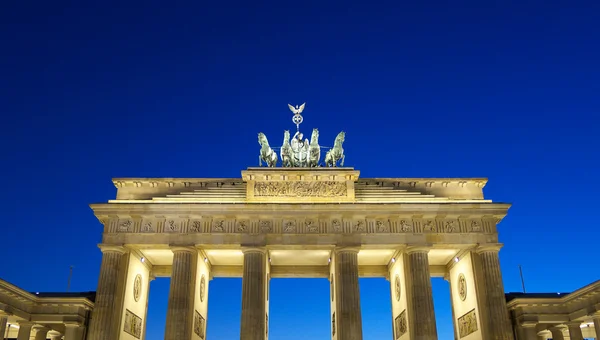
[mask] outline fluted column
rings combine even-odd
[[[563,331],[564,327],[550,327],[549,329],[552,334],[552,340],[564,340]]]
[[[65,331],[64,340],[81,340],[83,334],[82,333],[82,325],[76,322],[66,322],[65,325]]]
[[[49,329],[45,327],[41,326],[35,326],[34,330],[35,332],[35,340],[46,340],[47,334],[49,331]]]
[[[240,340],[264,340],[266,337],[266,273],[267,267],[266,250],[263,248],[242,248],[244,256],[242,291],[241,331],[240,336]]]
[[[518,326],[521,330],[520,334],[522,334],[523,338],[518,340],[537,340],[538,338],[538,333],[536,329],[536,323],[532,322],[530,323],[524,323]]]
[[[167,317],[165,333],[165,340],[190,340],[192,336],[193,322],[194,295],[197,260],[197,252],[195,248],[189,247],[171,247],[174,254],[172,269],[172,273],[168,304]]]
[[[6,333],[8,317],[8,313],[4,312],[5,311],[0,311],[0,339],[4,339],[4,337]]]
[[[336,317],[338,340],[363,340],[361,309],[360,306],[360,295],[358,279],[358,264],[357,257],[359,248],[339,248],[335,250],[335,274],[336,310]]]
[[[409,311],[412,313],[412,318],[409,314],[409,330],[411,334],[411,339],[418,340],[433,340],[437,339],[437,334],[430,273],[429,269],[428,256],[429,249],[425,247],[408,247],[406,253],[406,261],[408,277],[407,284],[407,303]]]
[[[19,329],[17,337],[17,340],[30,340],[30,337],[32,328],[35,324],[36,323],[28,322],[19,322]]]
[[[487,335],[490,340],[513,340],[514,338],[507,308],[501,273],[498,253],[500,249],[500,245],[490,245],[488,246],[480,246],[476,251],[479,255],[481,269],[482,273],[484,292],[485,309],[482,310],[487,313]]]
[[[596,339],[600,339],[600,312],[597,312],[597,313],[593,315],[593,319],[596,336]]]
[[[570,340],[584,340],[581,328],[581,322],[570,322],[565,324],[568,326]]]
[[[89,340],[114,340],[119,328],[120,315],[118,294],[119,280],[122,277],[119,275],[126,249],[120,246],[99,245],[100,248],[103,253],[96,297],[90,328],[89,336]]]

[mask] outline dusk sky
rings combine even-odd
[[[0,277],[28,291],[66,291],[70,264],[74,266],[71,291],[95,291],[101,262],[100,244],[102,228],[88,205],[115,198],[112,177],[240,177],[240,171],[258,164],[257,132],[264,132],[272,145],[280,146],[285,129],[294,129],[287,104],[305,103],[303,132],[319,128],[321,145],[331,145],[338,131],[346,130],[346,165],[361,171],[361,177],[489,177],[484,193],[488,199],[514,204],[499,227],[500,241],[505,244],[500,257],[506,291],[522,291],[518,267],[522,264],[527,292],[571,292],[600,278],[597,262],[600,231],[598,224],[598,117],[600,110],[599,2],[557,1],[395,1],[384,4],[318,1],[239,2],[167,1],[120,2],[60,1],[4,1],[0,4],[0,91],[3,230]],[[325,279],[272,279],[269,338],[277,340],[326,339],[329,333],[329,282]],[[239,339],[241,307],[241,279],[215,279],[210,282],[207,339]],[[392,339],[392,327],[389,282],[383,279],[360,279],[364,340]],[[169,284],[168,278],[159,278],[151,283],[147,340],[163,339]],[[452,339],[449,284],[442,279],[432,279],[439,339]]]

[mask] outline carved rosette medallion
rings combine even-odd
[[[133,287],[133,297],[135,302],[138,302],[140,298],[141,294],[142,286],[142,276],[139,274],[138,273],[135,277]]]
[[[309,181],[275,181],[271,182],[257,182],[254,186],[254,196],[257,197],[313,197],[323,197],[327,198],[336,197],[343,197],[347,196],[347,186],[345,182],[325,181],[307,182]]]
[[[394,285],[395,289],[395,297],[397,301],[400,301],[401,293],[401,287],[400,276],[397,274],[396,273]]]
[[[467,296],[467,285],[465,275],[462,273],[460,273],[458,277],[458,284],[457,286],[459,297],[462,300],[460,301],[465,301]]]
[[[462,316],[458,318],[459,336],[461,338],[465,337],[477,331],[478,329],[477,320],[476,316],[475,309],[471,310]]]
[[[200,301],[203,302],[205,298],[206,290],[206,281],[204,273],[201,277],[200,283],[199,292]]]
[[[395,339],[398,339],[404,335],[407,331],[407,325],[406,310],[403,310],[395,319]]]

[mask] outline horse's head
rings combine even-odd
[[[311,143],[318,143],[319,133],[318,129],[316,128],[314,128],[312,132],[311,139]]]
[[[258,132],[258,143],[262,146],[266,141],[266,137],[264,133],[260,132],[259,134]]]
[[[290,133],[289,130],[284,130],[284,139],[283,143],[289,142],[290,137]]]
[[[341,131],[338,135],[336,139],[340,141],[340,142],[344,142],[345,140],[345,132],[343,131]]]

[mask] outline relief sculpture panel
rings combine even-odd
[[[471,310],[459,318],[458,319],[459,334],[460,338],[465,337],[477,331],[478,329],[476,316],[475,309]]]
[[[403,310],[395,319],[395,335],[396,333],[395,339],[398,339],[407,332],[407,327],[406,310]]]
[[[194,333],[199,337],[204,340],[205,338],[205,325],[206,321],[204,317],[196,310],[195,312],[194,319]]]
[[[142,338],[141,337],[142,323],[142,319],[138,316],[132,312],[128,310],[126,310],[124,326],[124,332],[125,332],[133,336],[138,339]]]
[[[345,182],[325,181],[310,182],[298,181],[279,181],[274,182],[257,182],[254,186],[254,196],[257,197],[345,197],[347,194],[347,186]]]

